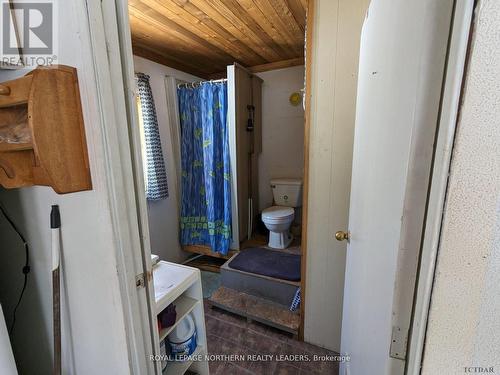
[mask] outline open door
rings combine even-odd
[[[341,352],[350,356],[350,361],[342,364],[340,374],[404,374],[406,353],[422,234],[424,226],[429,185],[445,70],[450,29],[454,8],[454,0],[423,0],[419,2],[372,0],[362,31],[360,55],[349,220],[349,226],[336,233],[337,240],[348,240],[344,297]]]
[[[262,151],[262,144],[261,93],[262,79],[252,73],[241,65],[236,63],[227,67],[228,91],[228,113],[229,145],[231,157],[231,173],[232,177],[231,194],[232,216],[232,230],[233,234],[231,248],[233,250],[240,250],[240,244],[251,236],[253,221],[259,215],[258,192],[258,156]],[[249,106],[253,106],[253,115],[254,129],[250,132],[246,129],[249,117]]]

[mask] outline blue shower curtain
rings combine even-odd
[[[231,190],[230,162],[227,117],[227,83],[204,82],[199,87],[178,87],[178,93],[180,113],[181,134],[182,196],[180,225],[181,231],[180,237],[182,245],[207,245],[214,251],[227,255],[231,241]]]

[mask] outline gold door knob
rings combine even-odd
[[[338,230],[335,234],[335,236],[336,240],[340,241],[349,240],[349,232],[339,231]]]

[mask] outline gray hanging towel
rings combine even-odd
[[[165,165],[162,150],[156,112],[155,105],[149,81],[149,76],[142,73],[137,73],[136,75],[143,122],[145,146],[146,150],[146,167],[147,171],[146,178],[146,198],[149,200],[159,200],[168,197],[168,189]]]

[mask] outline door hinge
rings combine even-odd
[[[147,272],[136,275],[135,279],[136,281],[136,285],[137,289],[142,288],[144,288],[146,284],[146,282],[150,282],[152,278],[152,273],[151,271],[147,271]]]
[[[406,360],[407,341],[408,337],[408,330],[403,330],[397,326],[392,326],[392,332],[390,350],[390,357],[403,360]]]

